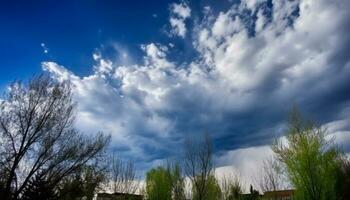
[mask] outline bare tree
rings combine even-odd
[[[140,181],[139,181],[137,176],[136,175],[136,170],[132,161],[129,161],[125,162],[119,158],[118,158],[114,155],[113,154],[112,160],[112,164],[110,170],[110,176],[112,181],[111,186],[112,191],[114,192],[118,192],[132,194],[136,193],[136,192],[140,185]]]
[[[240,200],[243,192],[242,186],[243,187],[238,176],[234,176],[231,174],[227,175],[224,175],[220,180],[220,186],[222,193],[222,199],[225,200]]]
[[[110,139],[100,134],[93,138],[88,138],[79,133],[73,126],[76,103],[72,99],[72,94],[70,84],[63,82],[57,82],[45,76],[40,76],[30,80],[26,85],[20,82],[16,82],[11,85],[8,93],[4,95],[3,100],[0,105],[0,173],[2,189],[0,199],[6,200],[19,198],[30,180],[39,173],[49,184],[56,185],[66,176],[72,173],[102,152],[102,151]]]
[[[213,151],[212,142],[208,134],[204,134],[204,136],[196,140],[192,139],[187,139],[185,142],[184,170],[187,177],[191,180],[192,186],[194,189],[198,200],[202,200],[206,199],[207,188],[208,186],[208,181],[213,171],[213,164],[212,157]]]
[[[288,183],[287,178],[283,170],[285,168],[281,165],[283,164],[273,157],[269,157],[263,161],[261,169],[259,170],[255,180],[260,188],[261,192],[271,191],[275,191],[285,189],[288,187]]]

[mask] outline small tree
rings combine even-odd
[[[161,200],[159,199],[166,200],[171,200],[172,198],[172,186],[171,175],[167,169],[163,167],[156,167],[158,168],[151,169],[146,175],[146,189],[147,199],[150,200]]]
[[[60,185],[59,194],[59,199],[64,200],[64,199],[68,200],[73,199],[81,199],[92,200],[97,191],[102,189],[101,186],[106,177],[105,172],[102,168],[102,171],[99,167],[92,165],[88,166],[85,166],[81,169],[68,177],[65,177]]]
[[[204,136],[196,140],[192,139],[187,139],[185,143],[185,148],[184,167],[186,176],[190,179],[192,184],[193,190],[196,195],[196,199],[201,200],[207,199],[206,196],[207,196],[208,188],[209,183],[208,182],[212,175],[213,171],[213,164],[212,157],[213,151],[212,142],[208,134],[205,134]]]
[[[185,186],[184,179],[183,179],[180,165],[177,163],[168,163],[167,165],[167,169],[170,173],[172,188],[172,199],[177,200],[184,200],[186,199],[185,194]]]
[[[286,137],[287,143],[276,142],[272,147],[278,158],[285,166],[289,179],[296,190],[294,196],[295,199],[310,200],[328,200],[337,199],[337,185],[336,172],[338,168],[341,154],[336,147],[331,141],[324,139],[327,133],[325,129],[317,126],[313,123],[303,120],[298,111],[294,110],[291,115]]]
[[[147,199],[151,200],[154,199],[162,199],[185,200],[184,181],[181,174],[181,166],[177,163],[172,163],[168,162],[166,167],[158,167],[149,171],[146,176],[146,187]]]
[[[245,197],[244,200],[256,200],[260,199],[260,195],[258,190],[254,189],[252,185],[250,185],[250,194]]]
[[[288,188],[288,182],[286,177],[285,176],[284,168],[283,163],[282,163],[273,156],[271,156],[263,161],[262,166],[258,173],[256,177],[256,181],[262,192],[273,191],[282,190]]]
[[[125,162],[114,155],[113,155],[112,159],[112,163],[109,169],[110,178],[112,182],[111,183],[111,187],[113,192],[117,192],[130,194],[134,194],[137,190],[139,187],[139,181],[136,176],[136,170],[133,162],[131,161]]]
[[[199,196],[199,194],[197,189],[194,185],[193,190],[193,200],[199,200],[199,198],[202,198],[204,200],[220,200],[221,198],[221,190],[217,180],[215,176],[214,175],[210,175],[205,181],[206,181],[206,187],[205,196]],[[202,180],[204,179],[200,179],[198,180]],[[201,184],[200,182],[199,184]]]
[[[58,199],[62,200],[79,199],[83,198],[85,194],[84,193],[83,181],[83,177],[81,177],[80,173],[74,173],[76,174],[72,174],[68,177],[65,177],[60,184],[60,190],[59,188],[60,198]]]
[[[238,177],[226,176],[225,176],[221,179],[221,183],[220,185],[222,193],[222,199],[225,200],[238,200],[242,199],[242,197],[243,191],[242,186]]]

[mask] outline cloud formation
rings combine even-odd
[[[192,27],[193,39],[193,47],[197,54],[190,62],[168,59],[171,49],[156,42],[140,46],[145,55],[143,63],[123,65],[107,60],[100,54],[94,54],[95,63],[93,75],[79,77],[65,67],[53,62],[44,62],[42,68],[60,80],[70,80],[74,86],[74,91],[79,107],[77,126],[87,132],[100,130],[113,135],[113,148],[123,156],[135,159],[142,167],[146,168],[169,156],[179,156],[178,146],[182,144],[184,138],[208,132],[214,138],[218,166],[237,165],[241,168],[245,168],[245,164],[239,165],[241,157],[236,155],[251,155],[253,161],[260,154],[250,153],[252,148],[264,152],[273,138],[280,135],[285,126],[285,117],[291,107],[297,105],[312,117],[327,125],[332,125],[333,132],[340,138],[349,138],[350,127],[343,124],[350,119],[350,59],[347,52],[350,52],[350,12],[350,2],[346,0],[309,0],[291,1],[287,0],[257,1],[247,0],[237,4],[233,4],[231,8],[216,15],[206,12],[204,17]],[[171,5],[174,32],[181,37],[185,36],[187,30],[183,21],[191,16],[191,10],[185,3]],[[223,162],[229,158],[230,162]]]
[[[187,4],[183,2],[183,3],[176,4],[178,3],[173,3],[170,8],[171,12],[171,16],[169,20],[170,24],[172,28],[171,33],[180,37],[184,38],[186,34],[187,31],[185,22],[187,18],[189,18],[191,15],[191,10]]]

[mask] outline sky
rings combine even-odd
[[[146,1],[51,1],[39,1],[3,1],[0,7],[0,91],[4,92],[12,80],[25,80],[36,74],[45,73],[60,81],[70,81],[73,85],[74,98],[79,103],[75,126],[88,135],[101,131],[112,136],[110,149],[122,158],[134,160],[139,170],[144,171],[162,163],[167,158],[181,158],[184,139],[191,137],[198,137],[207,132],[213,139],[215,151],[214,158],[217,171],[238,170],[248,180],[251,173],[271,151],[269,146],[274,139],[283,137],[288,112],[296,105],[308,118],[312,118],[327,129],[330,135],[336,137],[336,142],[349,154],[350,147],[350,0],[252,0]]]

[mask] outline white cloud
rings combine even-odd
[[[98,62],[98,64],[94,66],[95,71],[98,73],[104,74],[105,73],[110,73],[113,69],[112,62],[108,60],[96,57],[95,57],[96,59],[94,60]]]
[[[247,192],[251,183],[255,187],[259,187],[255,185],[257,177],[256,176],[262,165],[263,161],[272,156],[273,152],[269,146],[259,146],[255,147],[244,148],[236,150],[228,151],[224,154],[216,159],[216,161],[220,167],[216,168],[216,176],[220,179],[226,175],[232,174],[238,177],[242,182],[244,190]]]
[[[174,3],[173,5],[172,3],[171,9],[172,13],[183,19],[189,18],[191,15],[191,10],[186,3],[182,3],[178,4]]]
[[[328,135],[327,134],[327,139],[333,141],[342,148],[343,148],[345,152],[349,152],[350,150],[350,113],[349,113],[345,116],[341,116],[343,117],[338,116],[338,119],[327,123],[323,125],[323,128],[327,131]],[[343,110],[349,109],[349,107],[348,107]]]
[[[179,36],[184,37],[185,37],[187,29],[186,31],[186,28],[185,23],[183,19],[175,18],[170,18],[170,24],[173,28],[173,33]]]
[[[99,61],[97,60],[101,59],[101,53],[97,51],[98,52],[93,53],[93,58],[95,61]]]
[[[286,26],[289,22],[286,16],[290,16],[297,4],[289,1],[279,1],[274,3],[274,9],[272,22],[262,31],[262,17],[261,10],[258,20],[258,31],[256,36],[252,38],[249,37],[246,30],[239,24],[240,19],[235,16],[230,16],[230,13],[238,12],[232,10],[225,13],[220,13],[213,26],[212,30],[204,29],[199,33],[197,47],[204,57],[207,64],[215,68],[219,75],[226,79],[231,81],[231,87],[241,91],[248,91],[257,88],[265,83],[274,79],[276,80],[276,84],[281,81],[282,84],[280,90],[292,91],[293,84],[298,84],[317,77],[323,76],[326,69],[332,67],[327,64],[329,56],[333,54],[337,50],[334,45],[338,41],[334,38],[344,38],[344,32],[338,32],[345,20],[347,15],[344,10],[337,13],[338,7],[336,3],[326,3],[326,1],[302,1],[300,7],[300,17],[295,19],[294,29]],[[316,21],[314,20],[322,16],[322,19]],[[334,15],[340,16],[334,19]],[[330,25],[325,27],[325,23]],[[280,34],[283,29],[284,34]],[[276,75],[271,77],[272,74]]]
[[[47,71],[51,73],[56,78],[61,81],[73,80],[78,78],[77,76],[73,75],[73,73],[67,70],[65,67],[57,65],[56,63],[52,62],[43,62],[42,65],[44,71]]]
[[[243,6],[245,8],[249,9],[253,11],[255,11],[257,6],[262,3],[266,2],[266,0],[242,0],[241,6]]]
[[[238,16],[234,16],[233,13],[229,12],[225,13],[220,13],[212,27],[212,33],[214,37],[218,40],[221,39],[226,36],[240,31],[244,28],[242,23],[239,17]]]
[[[187,31],[185,22],[187,18],[189,18],[191,15],[191,10],[186,3],[181,3],[177,4],[175,3],[171,5],[171,16],[169,20],[170,24],[173,29],[171,31],[173,34],[179,36],[183,38],[185,37]]]
[[[255,23],[255,32],[258,33],[263,30],[264,26],[266,22],[266,19],[264,15],[263,16],[263,11],[260,9],[257,14],[257,19]]]

